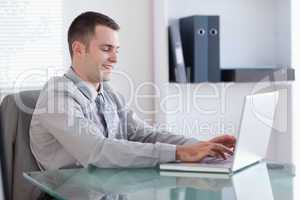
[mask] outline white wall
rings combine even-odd
[[[120,34],[120,47],[119,62],[116,68],[117,71],[110,82],[114,89],[123,94],[131,106],[137,113],[140,117],[151,123],[154,117],[153,112],[149,113],[144,111],[153,111],[154,105],[153,99],[149,98],[144,98],[136,99],[137,94],[152,94],[153,90],[152,87],[141,86],[142,83],[153,81],[152,55],[151,26],[151,7],[150,0],[130,0],[130,2],[122,0],[112,0],[106,1],[102,0],[76,1],[66,0],[64,3],[64,11],[65,19],[64,26],[65,40],[63,41],[66,47],[65,50],[65,66],[70,66],[69,52],[67,46],[67,30],[72,20],[81,13],[87,11],[96,11],[108,15],[117,21],[121,27]]]
[[[292,113],[293,119],[292,124],[293,122],[293,160],[294,162],[298,168],[297,169],[299,172],[300,160],[299,154],[300,150],[300,135],[299,137],[300,127],[299,120],[300,116],[299,112],[300,108],[299,104],[300,100],[300,93],[299,95],[300,87],[300,83],[299,79],[300,75],[300,59],[299,55],[300,51],[300,29],[299,25],[298,20],[300,16],[299,10],[300,2],[296,0],[292,0],[292,65],[296,69],[295,74],[296,72],[296,80],[293,85],[293,108]],[[298,190],[296,195],[294,196],[300,197],[300,191]],[[296,188],[300,188],[299,181],[295,187]]]
[[[292,45],[294,45],[295,44],[291,42],[292,23],[291,14],[292,11],[291,0],[285,1],[287,0],[277,0],[275,1],[276,9],[275,8],[276,12],[275,18],[277,23],[276,24],[276,38],[277,44],[275,48],[276,48],[276,53],[277,63],[287,67],[292,65],[294,67],[291,56],[292,54]]]

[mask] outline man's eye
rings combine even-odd
[[[102,51],[109,52],[110,50],[108,47],[106,48],[102,48]]]

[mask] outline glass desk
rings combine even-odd
[[[286,200],[293,199],[293,170],[288,166],[273,166],[260,163],[245,169],[230,176],[225,174],[199,173],[160,171],[156,168],[134,169],[101,169],[94,167],[75,169],[69,169],[50,171],[24,173],[24,177],[39,188],[57,199],[69,199],[100,200],[130,200],[134,199],[153,200],[194,200],[199,199],[208,200],[234,199],[241,200],[269,200],[273,199],[278,200]]]

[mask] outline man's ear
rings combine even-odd
[[[85,45],[82,43],[78,41],[74,41],[72,44],[73,55],[75,55],[82,56],[85,52]]]

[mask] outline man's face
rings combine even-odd
[[[94,36],[90,40],[89,45],[86,50],[82,57],[82,61],[84,66],[84,72],[89,81],[94,83],[98,83],[101,81],[109,80],[114,66],[117,62],[117,58],[118,50],[119,46],[118,35],[117,31],[105,26],[98,25],[96,26]]]

